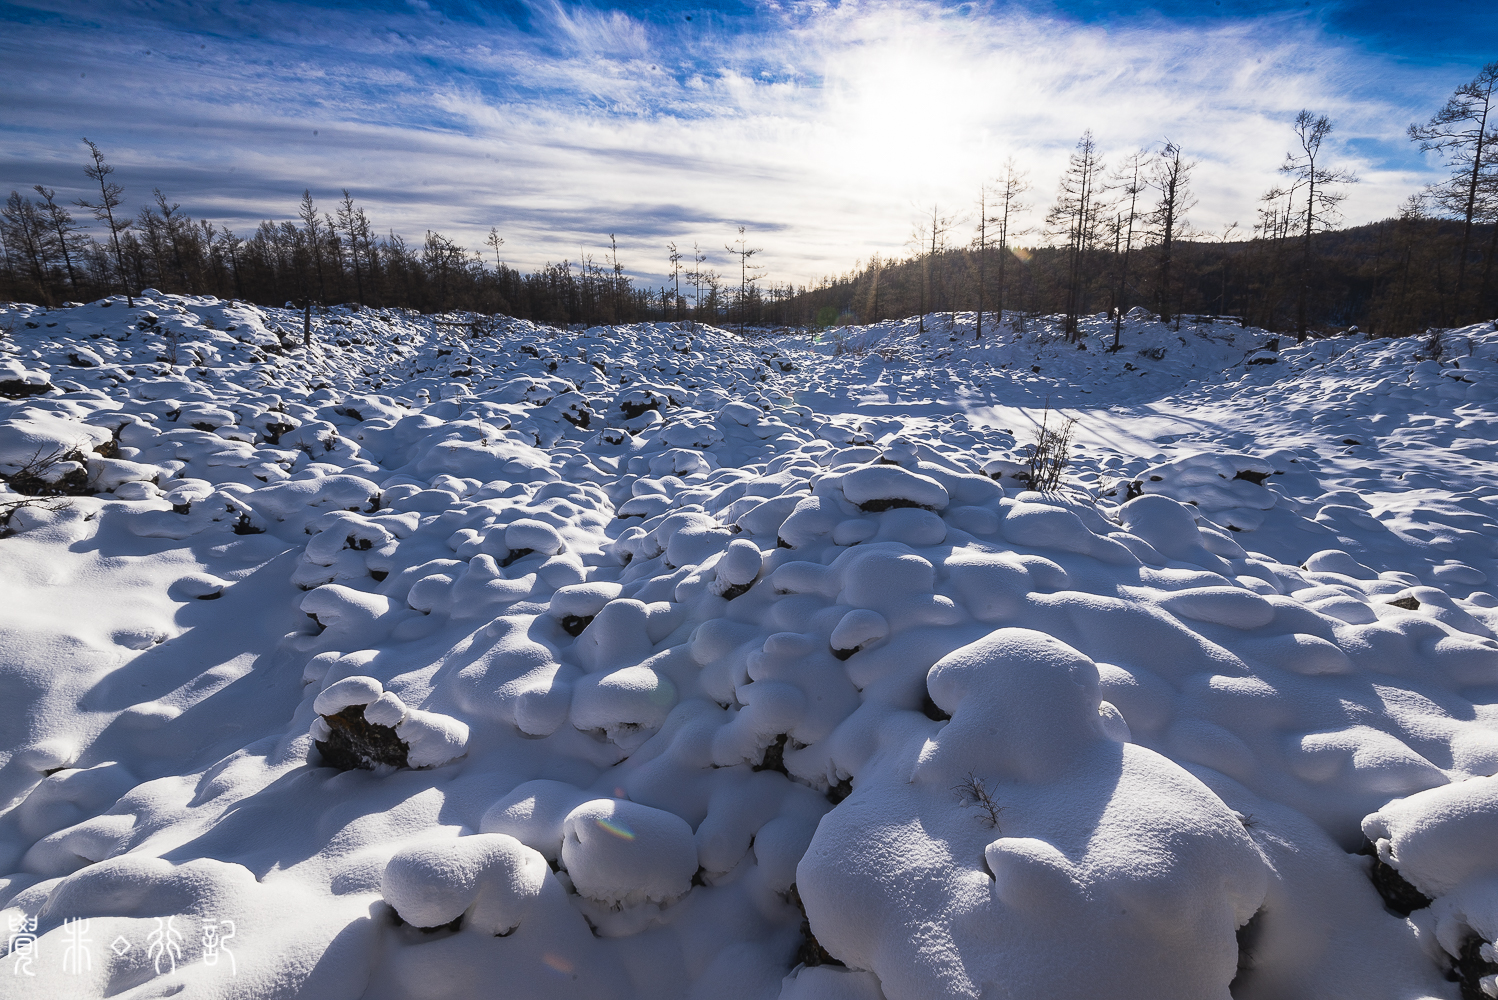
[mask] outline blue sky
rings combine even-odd
[[[1418,5],[1354,0],[1162,0],[1158,2],[775,2],[771,0],[601,4],[550,2],[187,0],[0,0],[0,191],[43,183],[72,198],[82,193],[83,134],[103,146],[136,207],[158,186],[191,213],[245,229],[261,218],[290,218],[304,186],[327,207],[347,187],[381,226],[417,240],[431,227],[478,249],[491,224],[506,238],[506,260],[521,267],[600,251],[615,232],[628,270],[650,281],[664,269],[665,241],[704,246],[726,268],[724,245],[745,224],[773,279],[800,281],[847,269],[873,252],[901,254],[920,205],[970,214],[979,186],[1011,154],[1031,173],[1035,222],[1050,202],[1064,158],[1087,127],[1112,159],[1169,137],[1196,160],[1194,225],[1207,233],[1235,221],[1245,230],[1292,138],[1288,122],[1306,106],[1335,120],[1331,155],[1360,176],[1343,207],[1348,223],[1390,216],[1406,195],[1443,174],[1439,161],[1418,155],[1403,133],[1498,53],[1498,5],[1488,0],[1432,0]]]

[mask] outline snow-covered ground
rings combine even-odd
[[[0,905],[6,921],[0,997],[807,998],[1449,998],[1498,994],[1498,598],[1483,588],[1498,575],[1498,335],[1492,323],[1394,343],[1349,336],[1268,350],[1270,334],[1225,322],[1169,325],[1131,314],[1116,353],[1103,317],[1087,320],[1080,350],[1045,319],[972,337],[972,314],[744,343],[725,331],[653,324],[566,333],[513,320],[480,341],[403,311],[331,311],[302,348],[300,313],[153,293],[63,309],[0,306],[0,518]],[[1073,419],[1073,462],[1061,491],[1027,492],[1023,462],[1040,428]]]

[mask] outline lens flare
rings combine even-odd
[[[626,825],[619,820],[603,819],[597,819],[596,823],[599,828],[623,840],[631,841],[635,839],[635,833]]]

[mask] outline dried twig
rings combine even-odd
[[[16,529],[12,526],[12,517],[24,509],[35,508],[54,512],[68,509],[71,505],[70,501],[53,498],[36,497],[0,498],[0,538],[10,537],[16,533]]]
[[[973,772],[969,772],[966,780],[952,788],[964,804],[971,803],[976,804],[983,813],[979,818],[987,827],[997,830],[999,825],[999,814],[1003,809],[986,788],[984,781]]]

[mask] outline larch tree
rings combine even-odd
[[[298,210],[298,214],[303,223],[304,234],[307,245],[310,250],[319,292],[319,301],[326,301],[326,288],[323,255],[322,226],[319,214],[309,190],[304,190],[304,195]]]
[[[243,297],[243,288],[240,272],[240,258],[246,242],[227,227],[223,227],[219,232],[217,243],[221,253],[227,260],[232,278],[236,297]]]
[[[989,234],[988,199],[989,189],[988,182],[983,182],[980,186],[980,194],[978,205],[977,227],[972,244],[977,256],[978,271],[977,292],[977,305],[975,331],[975,341],[982,339],[982,327],[985,302],[984,297],[986,270],[986,259],[992,244]]]
[[[912,233],[911,240],[922,257],[920,284],[920,300],[918,327],[920,332],[925,333],[924,317],[929,307],[934,310],[935,304],[932,288],[932,267],[947,249],[950,234],[956,223],[955,216],[944,215],[937,204],[933,204],[928,216],[924,213]]]
[[[119,235],[131,228],[131,222],[128,216],[115,217],[114,210],[122,205],[123,187],[107,179],[115,168],[106,162],[99,146],[86,138],[81,139],[89,150],[92,164],[84,168],[86,176],[99,184],[101,193],[97,203],[82,198],[75,203],[80,207],[90,210],[96,220],[106,225],[111,243],[119,282],[127,298],[127,305],[133,309],[133,297],[131,293]]]
[[[184,218],[180,212],[180,203],[169,202],[158,187],[153,192],[160,216],[162,234],[165,239],[165,249],[169,250],[172,267],[182,286],[190,293],[197,291],[187,270],[187,262],[192,255],[183,243],[192,238],[192,233],[184,233]]]
[[[624,287],[623,266],[619,260],[617,250],[617,242],[614,234],[610,232],[610,250],[609,254],[610,268],[610,276],[608,280],[610,292],[612,311],[612,321],[617,323],[623,321],[622,310],[622,292]]]
[[[40,209],[53,238],[53,245],[61,258],[73,293],[78,295],[79,283],[78,270],[75,266],[74,257],[79,253],[80,231],[65,207],[57,204],[55,200],[56,191],[38,184],[33,187],[43,200]]]
[[[1057,200],[1046,216],[1047,231],[1051,238],[1064,241],[1065,258],[1064,299],[1065,329],[1069,343],[1081,340],[1080,317],[1086,280],[1087,255],[1098,245],[1102,216],[1102,197],[1105,193],[1101,180],[1104,166],[1091,132],[1086,130],[1078,143],[1059,182]]]
[[[1030,207],[1020,200],[1029,189],[1028,174],[1018,169],[1012,155],[1004,162],[1000,175],[991,185],[985,184],[980,190],[978,226],[974,244],[978,258],[977,300],[978,304],[975,340],[982,340],[982,323],[986,300],[987,280],[986,262],[991,250],[998,252],[998,291],[995,306],[998,322],[1002,324],[1005,293],[1006,269],[1010,239],[1025,232],[1014,228],[1015,220]]]
[[[1495,257],[1498,257],[1498,160],[1490,160],[1479,181],[1474,212],[1474,219],[1490,227],[1489,244],[1484,258],[1483,271],[1479,293],[1479,308],[1487,304]]]
[[[1313,238],[1316,233],[1331,230],[1339,219],[1337,207],[1346,196],[1339,186],[1356,182],[1356,176],[1348,170],[1326,167],[1320,150],[1324,141],[1334,128],[1328,117],[1303,109],[1292,123],[1300,150],[1287,153],[1280,171],[1291,179],[1291,191],[1304,190],[1304,210],[1297,222],[1302,245],[1300,277],[1297,301],[1297,343],[1306,339],[1313,264]]]
[[[675,243],[672,241],[667,243],[668,253],[668,260],[670,264],[673,290],[673,305],[677,320],[680,320],[680,291],[681,265],[682,255]],[[663,304],[663,321],[668,318]]]
[[[337,211],[337,222],[338,231],[347,245],[347,252],[354,274],[357,300],[361,303],[365,302],[364,279],[360,256],[357,208],[348,189],[342,189],[343,198]]]
[[[725,249],[740,260],[741,276],[737,297],[737,304],[739,312],[740,339],[745,336],[746,319],[750,300],[755,283],[763,278],[763,268],[753,264],[751,259],[757,254],[762,252],[762,248],[748,248],[745,234],[747,229],[741,225],[738,229],[739,238],[731,245],[725,245]]]
[[[879,287],[881,272],[886,265],[880,254],[876,252],[870,258],[869,264],[870,284],[868,312],[866,322],[878,322],[880,317],[879,308]]]
[[[1114,252],[1119,272],[1117,289],[1114,302],[1114,314],[1115,336],[1109,351],[1116,352],[1121,349],[1121,335],[1122,317],[1126,307],[1129,285],[1129,268],[1139,215],[1139,199],[1146,186],[1145,168],[1146,152],[1142,150],[1129,155],[1120,165],[1114,176],[1114,185],[1120,194],[1113,225],[1114,235]]]
[[[23,198],[17,191],[12,191],[4,207],[0,209],[0,231],[3,235],[8,250],[22,260],[43,305],[50,308],[53,303],[48,276],[54,256],[53,237],[43,214],[29,198]]]
[[[694,324],[700,324],[701,318],[701,291],[703,283],[707,281],[712,272],[704,266],[708,259],[698,244],[694,241],[693,266],[684,276],[694,288],[693,319]]]
[[[1153,159],[1147,182],[1157,193],[1156,205],[1148,219],[1148,231],[1156,248],[1158,313],[1162,322],[1169,322],[1172,317],[1171,299],[1176,248],[1177,242],[1189,236],[1188,212],[1196,203],[1190,191],[1190,174],[1196,163],[1183,160],[1180,147],[1167,139],[1158,156]]]
[[[1424,124],[1412,123],[1408,129],[1409,138],[1418,143],[1422,152],[1439,151],[1445,155],[1448,166],[1455,168],[1452,177],[1433,192],[1439,205],[1464,221],[1454,294],[1459,320],[1464,306],[1467,267],[1474,222],[1481,221],[1482,195],[1485,176],[1492,176],[1494,151],[1498,139],[1498,61],[1484,66],[1473,80],[1458,87],[1446,104]]]

